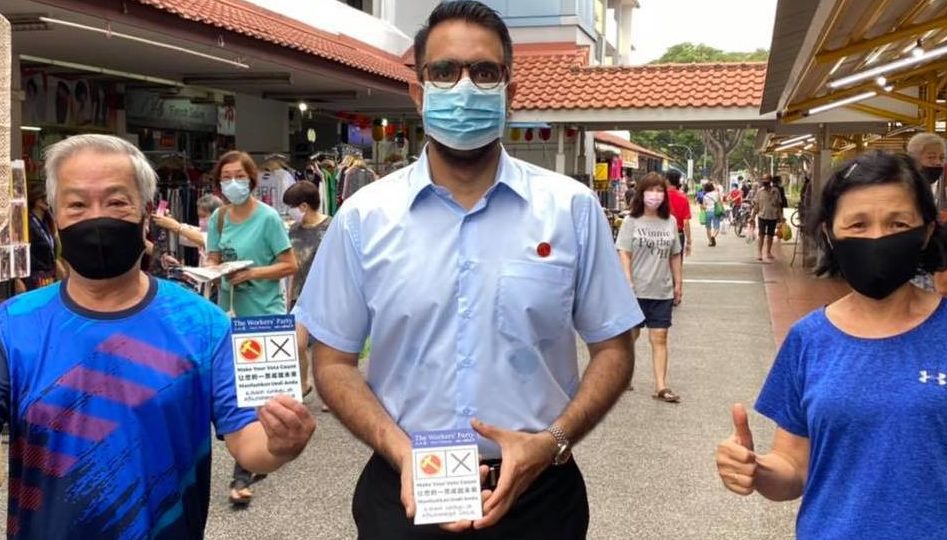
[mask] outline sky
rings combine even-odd
[[[777,0],[639,0],[641,7],[634,12],[632,23],[632,41],[636,50],[632,52],[632,64],[646,64],[658,58],[672,45],[686,41],[705,44],[728,52],[751,51],[760,48],[770,49]]]

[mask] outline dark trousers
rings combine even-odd
[[[584,480],[574,460],[562,466],[547,468],[519,498],[498,524],[490,528],[458,534],[444,532],[437,525],[415,526],[405,515],[405,510],[400,499],[400,475],[379,454],[374,454],[365,466],[356,486],[352,506],[353,516],[357,526],[359,540],[419,540],[456,538],[485,540],[580,540],[586,538],[589,521],[589,508]]]

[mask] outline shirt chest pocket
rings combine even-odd
[[[500,333],[511,340],[537,345],[541,341],[557,339],[567,330],[571,316],[574,293],[573,272],[571,268],[544,263],[516,261],[504,263],[500,268],[496,293],[496,317]]]

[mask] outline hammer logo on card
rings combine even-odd
[[[425,475],[432,476],[436,475],[440,472],[442,465],[440,457],[434,454],[430,454],[423,457],[420,461],[420,466],[421,470]]]
[[[260,342],[254,339],[247,339],[240,344],[239,349],[240,356],[247,361],[253,361],[259,359],[263,352],[263,348]]]

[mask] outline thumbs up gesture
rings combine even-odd
[[[749,495],[753,493],[757,464],[752,435],[748,423],[747,411],[742,404],[735,404],[732,408],[732,416],[734,428],[733,434],[718,445],[715,456],[718,472],[726,488],[741,495]]]

